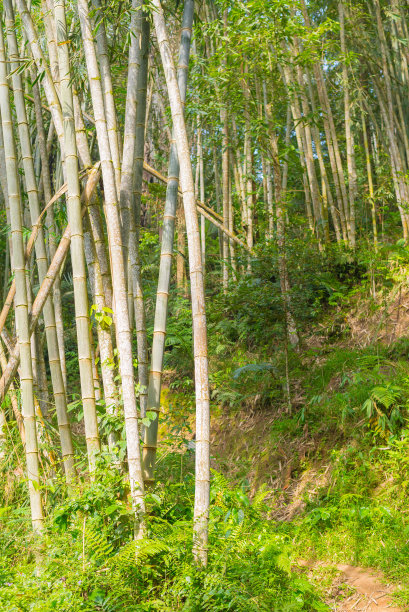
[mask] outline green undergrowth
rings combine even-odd
[[[128,499],[127,484],[117,470],[107,470],[101,459],[95,481],[91,483],[80,483],[67,499],[62,497],[62,485],[56,486],[48,501],[48,512],[44,537],[40,540],[31,535],[27,500],[19,491],[20,507],[3,505],[0,516],[0,609],[8,612],[95,611],[192,611],[327,610],[308,580],[291,571],[293,549],[288,536],[280,531],[274,522],[267,520],[266,492],[261,490],[251,500],[244,487],[232,487],[224,477],[215,472],[212,479],[208,566],[206,570],[195,567],[192,556],[192,512],[193,490],[192,460],[188,464],[184,478],[179,480],[170,467],[162,465],[167,475],[166,483],[161,479],[147,497],[148,509],[146,538],[139,542],[132,541],[133,518]]]
[[[285,415],[273,422],[270,439],[272,449],[285,443],[292,445],[302,457],[294,460],[295,468],[292,474],[292,482],[294,486],[311,470],[315,470],[310,482],[301,492],[302,504],[291,520],[281,523],[281,532],[289,536],[294,546],[293,554],[301,559],[318,560],[332,564],[343,563],[379,569],[399,587],[396,598],[403,607],[409,605],[409,504],[408,497],[409,475],[409,362],[409,346],[405,338],[389,346],[373,345],[360,350],[343,347],[325,347],[304,356],[312,365],[301,380],[305,398],[304,405],[290,416]],[[304,442],[316,441],[305,455],[302,451]],[[291,504],[295,500],[285,497],[285,503]]]

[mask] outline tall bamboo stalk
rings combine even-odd
[[[31,219],[33,226],[40,215],[40,206],[32,154],[29,128],[25,105],[23,87],[21,75],[18,69],[20,64],[15,29],[14,13],[11,0],[5,0],[7,40],[12,72],[13,70],[12,80],[20,141]],[[67,407],[65,390],[61,367],[53,301],[50,296],[45,305],[43,311],[52,384],[61,443],[62,455],[67,481],[71,481],[75,476],[74,461],[74,453]],[[44,280],[48,267],[48,261],[43,230],[40,225],[35,245],[36,259],[40,284]]]
[[[141,58],[141,37],[143,0],[132,0],[132,8],[130,28],[130,34],[131,38],[129,50],[127,86],[123,147],[121,172],[120,199],[121,225],[123,240],[123,253],[126,270],[127,266],[130,220],[132,206],[133,184],[133,176],[135,145],[135,135],[137,108],[137,84]]]
[[[105,407],[108,414],[113,415],[117,415],[118,405],[118,400],[115,379],[114,354],[110,327],[112,323],[106,322],[111,319],[110,314],[111,309],[107,306],[104,291],[102,276],[98,259],[96,254],[95,245],[92,238],[89,219],[88,218],[87,228],[84,234],[84,244],[86,261],[88,266],[91,289],[93,300],[93,306],[96,310],[96,319],[98,342],[100,353],[100,363],[104,395]],[[112,432],[108,432],[108,442],[110,450],[114,451],[116,440],[116,435]]]
[[[16,327],[18,344],[21,357],[21,387],[22,407],[26,439],[25,449],[32,524],[35,531],[41,531],[43,527],[43,513],[40,486],[40,476],[34,400],[32,364],[28,315],[26,277],[22,221],[22,207],[20,198],[19,175],[10,104],[3,32],[3,23],[0,24],[0,106],[4,145],[10,215],[12,246],[12,268],[14,272],[16,284],[15,311]]]
[[[33,83],[33,89],[34,107],[39,148],[41,163],[41,176],[45,201],[50,202],[52,195],[52,187],[49,164],[49,157],[47,151],[47,141],[42,114],[41,99],[38,83]],[[65,391],[67,387],[66,359],[65,354],[64,331],[60,281],[59,277],[54,284],[53,293],[53,298],[57,338],[60,362],[60,367]],[[50,259],[53,258],[57,247],[56,234],[57,229],[55,224],[54,211],[52,206],[48,206],[46,218],[48,234],[48,246]],[[32,81],[35,82],[35,74],[32,70]]]
[[[132,269],[133,290],[135,319],[135,330],[137,338],[139,394],[140,412],[142,417],[146,416],[148,397],[149,369],[147,333],[146,329],[145,308],[142,283],[141,264],[139,248],[139,240],[141,217],[141,209],[145,139],[146,102],[148,78],[150,23],[147,14],[143,12],[142,21],[141,55],[137,91],[137,106],[135,140],[134,161],[134,189],[131,214],[130,257]],[[134,228],[134,236],[131,235]]]
[[[151,362],[149,378],[147,410],[156,413],[156,417],[145,430],[143,453],[143,466],[145,483],[153,483],[156,454],[158,425],[160,405],[161,385],[165,344],[169,294],[175,223],[178,195],[180,161],[178,155],[175,127],[173,128],[169,160],[166,196],[162,230],[161,252],[156,300]],[[185,0],[179,51],[178,85],[182,107],[186,96],[187,80],[194,9],[194,0]]]
[[[194,530],[194,555],[197,563],[205,565],[207,561],[208,523],[210,496],[210,418],[206,319],[204,285],[199,227],[196,206],[193,177],[188,138],[184,118],[184,111],[179,89],[176,72],[168,38],[163,11],[160,0],[152,0],[156,11],[152,14],[166,79],[180,167],[180,178],[185,214],[188,242],[192,308],[195,375],[196,407],[196,441],[195,478]]]
[[[67,44],[67,34],[65,8],[64,0],[55,0],[54,6],[57,34],[59,67],[60,73],[60,93],[62,105],[64,122],[65,171],[67,180],[67,196],[68,216],[71,233],[71,244],[70,248],[73,276],[78,355],[81,385],[81,395],[84,413],[85,433],[89,466],[91,473],[95,468],[96,456],[100,450],[100,446],[93,379],[91,342],[89,333],[90,325],[84,250],[77,149],[76,145],[73,101],[69,54]]]
[[[353,249],[355,246],[356,238],[355,215],[355,202],[357,186],[357,180],[355,164],[354,141],[352,128],[350,95],[348,77],[348,71],[346,61],[346,53],[347,55],[345,32],[345,12],[342,0],[338,4],[340,29],[341,51],[343,56],[342,69],[343,80],[344,100],[345,126],[346,140],[346,150],[348,177],[349,205],[350,233],[350,244]]]
[[[120,139],[112,79],[109,54],[108,43],[104,20],[102,13],[103,8],[100,0],[93,0],[93,4],[96,10],[96,14],[100,13],[100,18],[96,24],[96,39],[103,91],[105,105],[107,124],[110,147],[112,159],[115,171],[117,194],[120,190],[121,180]]]
[[[102,90],[88,7],[87,0],[79,0],[78,7],[84,51],[88,73],[92,103],[94,114],[104,187],[105,207],[111,263],[113,272],[112,276],[116,335],[119,359],[126,432],[128,464],[132,501],[137,521],[135,536],[140,537],[144,531],[142,518],[145,510],[143,482],[138,427],[138,418],[136,402],[132,352],[132,340],[129,322],[123,249],[115,180],[115,174],[110,152],[109,140],[105,115]]]
[[[371,159],[370,155],[368,138],[367,127],[364,113],[361,106],[361,115],[362,129],[364,144],[365,157],[367,172],[368,184],[369,196],[369,200],[371,208],[371,213],[373,233],[373,238],[375,249],[377,248],[378,237],[376,217],[376,208],[374,194],[374,190],[372,172]]]

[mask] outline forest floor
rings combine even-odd
[[[337,313],[332,312],[304,340],[302,350],[290,368],[291,410],[285,405],[261,405],[258,400],[262,389],[255,389],[254,407],[248,400],[241,409],[223,409],[213,417],[213,467],[238,482],[246,482],[251,495],[265,485],[273,523],[288,536],[294,548],[294,562],[317,587],[330,609],[342,611],[409,610],[409,523],[407,519],[409,508],[406,489],[409,479],[406,409],[409,404],[409,344],[406,336],[409,325],[409,291],[400,289],[376,298],[359,298]],[[402,415],[403,435],[396,435],[382,428],[384,414],[392,422],[394,409]],[[375,399],[378,391],[390,395],[384,405]],[[370,416],[367,408],[369,399],[374,410]]]
[[[391,595],[397,589],[396,585],[389,584],[381,572],[370,569],[343,564],[332,566],[322,562],[308,563],[300,560],[296,566],[307,572],[309,580],[314,582],[322,577],[322,571],[330,571],[330,575],[334,573],[333,580],[326,589],[325,600],[331,610],[339,612],[379,612],[383,610],[390,612],[399,612],[405,608],[395,606]]]

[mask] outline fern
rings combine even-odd
[[[86,524],[85,529],[84,538],[85,550],[89,559],[98,565],[107,560],[112,556],[113,550],[113,546],[108,542],[106,535],[101,531],[97,531]]]

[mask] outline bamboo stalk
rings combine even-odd
[[[29,320],[30,324],[30,335],[33,333],[45,303],[51,291],[56,278],[67,256],[70,247],[71,239],[71,233],[70,226],[67,227],[63,234],[54,256],[51,262],[46,275],[40,287],[34,300]],[[20,362],[20,348],[18,343],[9,349],[9,359],[0,380],[0,403],[3,401],[15,375]],[[100,163],[98,162],[90,171],[87,183],[82,195],[82,199],[86,204],[91,197],[100,179]],[[83,206],[81,213],[83,217],[86,211],[86,206]]]
[[[173,130],[170,150],[168,170],[168,178],[162,177],[163,182],[167,184],[165,207],[163,221],[161,251],[156,298],[152,352],[149,378],[147,411],[154,412],[156,416],[145,429],[143,452],[143,467],[144,479],[146,483],[152,483],[154,478],[160,405],[161,386],[167,322],[169,292],[173,249],[176,212],[177,206],[180,164],[178,154],[175,132]],[[181,37],[179,49],[178,87],[182,106],[186,96],[187,81],[194,8],[194,0],[185,0],[182,23]]]
[[[21,75],[18,71],[19,65],[19,60],[17,42],[15,34],[15,25],[14,14],[11,0],[5,0],[4,4],[6,13],[6,28],[11,67],[13,72],[12,80],[20,141],[32,225],[40,216],[40,206],[31,147],[31,143],[27,116],[25,107]],[[65,389],[61,367],[53,300],[50,296],[44,306],[43,312],[52,384],[61,443],[62,455],[67,481],[71,482],[75,476],[74,459],[74,453],[71,435],[71,429],[67,409]],[[48,261],[42,227],[39,223],[35,244],[36,260],[40,284],[44,279],[48,269]]]
[[[26,439],[25,449],[32,524],[34,530],[38,532],[42,531],[44,521],[40,488],[40,475],[34,401],[33,378],[28,315],[26,277],[22,224],[22,207],[20,198],[19,179],[17,159],[7,80],[7,73],[3,32],[3,25],[1,22],[0,33],[0,105],[6,166],[12,242],[12,267],[14,271],[16,284],[15,311],[17,338],[17,343],[21,356],[21,374],[20,378],[23,414]]]
[[[210,496],[210,425],[207,338],[204,285],[199,228],[197,214],[192,170],[189,147],[182,103],[174,64],[167,33],[163,11],[160,0],[153,0],[152,4],[156,10],[152,13],[168,90],[180,169],[180,180],[183,197],[188,241],[189,263],[191,287],[196,401],[196,449],[195,472],[194,539],[194,555],[198,564],[207,565],[208,523]]]
[[[147,410],[149,375],[148,346],[146,327],[145,308],[142,283],[140,254],[139,247],[143,174],[143,169],[145,141],[146,100],[147,92],[150,24],[146,13],[142,14],[142,33],[140,67],[138,76],[137,101],[134,159],[134,190],[132,203],[131,228],[129,239],[129,248],[132,271],[132,278],[135,319],[135,328],[137,340],[138,370],[140,414],[143,419]]]
[[[100,450],[100,445],[93,379],[92,350],[89,331],[90,327],[89,310],[85,262],[78,165],[78,158],[75,134],[75,129],[72,86],[70,71],[70,62],[68,48],[66,44],[67,34],[65,8],[64,0],[54,0],[54,6],[58,48],[58,57],[60,72],[60,92],[64,123],[65,170],[67,181],[67,196],[68,216],[71,232],[71,243],[70,248],[73,276],[75,311],[79,366],[81,387],[81,395],[84,414],[85,433],[89,468],[92,473],[95,469],[96,456]]]
[[[100,77],[90,21],[87,0],[79,0],[78,7],[85,58],[87,67],[100,156],[105,198],[105,211],[112,270],[116,271],[112,275],[117,346],[120,364],[120,372],[122,384],[122,399],[124,408],[128,464],[132,501],[136,519],[135,536],[142,537],[144,528],[143,517],[145,511],[144,494],[139,441],[138,418],[136,403],[132,351],[132,339],[129,323],[122,235],[119,217],[114,168],[111,159]]]

